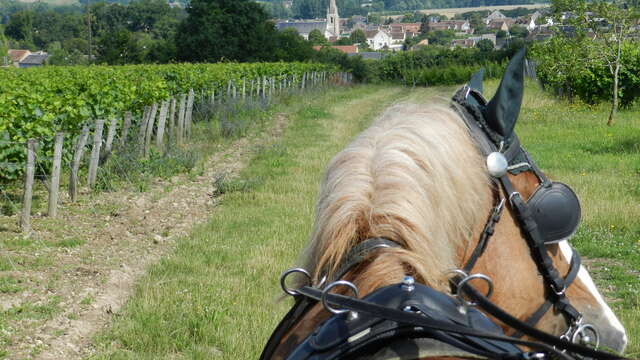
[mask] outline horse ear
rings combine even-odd
[[[505,73],[495,94],[488,104],[486,110],[486,119],[490,127],[506,139],[510,137],[512,133],[521,108],[524,88],[524,70],[525,50],[523,49],[516,53],[507,66]]]
[[[477,91],[482,94],[483,90],[483,82],[484,72],[485,72],[484,68],[482,68],[473,74],[469,82],[469,87],[472,89]]]

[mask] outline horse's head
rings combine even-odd
[[[462,106],[470,110],[477,109],[486,127],[482,132],[489,135],[486,139],[495,141],[501,152],[509,158],[505,175],[530,210],[545,250],[561,278],[576,276],[571,283],[567,282],[559,292],[565,291],[563,296],[582,318],[580,324],[593,326],[600,337],[600,345],[620,352],[624,350],[627,340],[624,328],[598,291],[587,270],[573,258],[577,255],[568,242],[576,230],[580,219],[580,205],[573,191],[566,185],[553,182],[544,175],[520,145],[514,130],[520,109],[524,87],[523,70],[524,52],[520,52],[512,59],[492,100],[485,104],[482,97],[481,72],[472,78],[466,95],[470,101],[464,101]],[[512,314],[543,330],[559,335],[566,334],[572,324],[571,316],[554,303],[554,288],[547,284],[531,248],[527,243],[527,236],[513,203],[507,199],[508,210],[495,228],[495,233],[483,256],[479,258],[474,271],[488,275],[495,285],[494,301]],[[483,148],[482,140],[476,138],[480,151],[486,155],[492,151]],[[495,171],[495,159],[490,159],[487,164],[489,172]],[[473,247],[464,252],[467,261]],[[568,335],[578,337],[584,335],[573,332]],[[468,111],[462,110],[463,117],[470,116]],[[493,179],[499,179],[501,174],[493,175]],[[508,192],[498,189],[504,195],[509,196]],[[501,181],[497,180],[496,183],[499,189]],[[572,258],[574,270],[572,275]],[[467,118],[467,122],[475,120]]]
[[[565,185],[553,182],[542,173],[521,146],[513,131],[522,101],[524,53],[519,53],[510,63],[495,96],[487,103],[482,96],[480,75],[454,96],[455,108],[445,105],[400,104],[392,107],[331,161],[321,187],[313,233],[303,260],[313,282],[317,287],[338,279],[349,280],[358,287],[360,298],[383,286],[399,283],[407,275],[436,290],[446,293],[451,291],[452,274],[483,274],[492,280],[494,289],[491,301],[517,318],[547,332],[585,342],[597,331],[601,345],[619,351],[623,350],[627,341],[624,329],[595,287],[589,275],[568,243],[579,222],[580,206],[574,192]],[[296,324],[289,324],[282,332],[282,342],[274,357],[282,358],[331,314],[317,304],[303,310],[295,309]],[[360,246],[380,237],[396,245],[376,243],[363,252]],[[481,291],[488,291],[488,284],[474,279],[471,284]],[[507,334],[515,332],[505,327]]]

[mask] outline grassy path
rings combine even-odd
[[[289,306],[289,301],[275,302],[281,293],[277,281],[280,273],[295,263],[311,229],[315,200],[322,171],[331,157],[355,135],[365,128],[376,115],[393,101],[410,98],[419,101],[437,94],[449,95],[453,88],[403,90],[399,88],[362,86],[350,89],[331,90],[311,100],[281,109],[288,118],[288,126],[281,141],[261,149],[239,179],[222,184],[225,191],[221,205],[207,224],[196,229],[192,235],[179,241],[175,253],[151,268],[146,276],[139,282],[134,296],[115,324],[98,338],[98,358],[121,359],[206,359],[214,357],[229,359],[252,359],[257,357],[270,333]],[[637,342],[640,336],[640,284],[638,273],[640,266],[640,194],[638,190],[640,165],[639,131],[640,123],[637,111],[621,112],[618,125],[613,128],[604,127],[606,109],[566,106],[529,85],[517,131],[524,144],[541,167],[553,178],[571,184],[582,199],[584,221],[573,243],[585,257],[595,279],[627,327],[631,343],[628,354],[632,359],[640,354]],[[495,89],[497,82],[489,82],[486,89]]]
[[[355,135],[365,128],[378,113],[392,102],[409,94],[400,88],[358,87],[350,89],[332,90],[307,103],[292,107],[292,112],[287,114],[290,123],[281,142],[263,149],[243,173],[240,180],[231,181],[223,186],[227,191],[218,210],[209,223],[196,229],[190,237],[179,241],[175,253],[151,268],[148,275],[140,281],[134,295],[119,321],[98,340],[105,352],[95,357],[102,358],[172,358],[207,359],[217,355],[230,359],[248,359],[257,357],[267,337],[288,306],[286,302],[273,305],[280,292],[277,280],[280,272],[293,265],[310,232],[314,204],[320,176],[329,159]]]

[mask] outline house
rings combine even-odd
[[[400,44],[404,42],[406,38],[406,33],[404,32],[391,32],[392,43],[395,44]]]
[[[491,41],[495,47],[497,43],[496,34],[481,34],[483,35],[475,36],[463,39],[456,39],[452,41],[451,47],[461,47],[466,48],[475,47],[478,43],[480,41],[485,39]]]
[[[391,36],[388,32],[381,30],[372,30],[366,32],[367,42],[371,49],[376,50],[380,50],[384,48],[389,48],[392,44],[393,40]]]
[[[362,57],[362,59],[369,60],[380,60],[384,58],[387,54],[382,52],[362,52],[358,53],[348,54],[349,57],[358,56]]]
[[[430,45],[428,39],[424,39],[422,40],[416,44],[412,46],[410,50],[413,51],[415,51],[421,48],[422,47]]]
[[[358,46],[356,45],[347,45],[343,46],[334,45],[330,46],[327,46],[336,49],[344,53],[349,54],[355,54],[359,52]],[[319,51],[322,47],[323,46],[313,46],[313,49]]]
[[[44,65],[49,56],[48,54],[42,51],[39,52],[30,54],[21,61],[19,63],[19,67],[22,68],[36,67]]]
[[[288,28],[292,28],[296,30],[302,37],[308,40],[309,35],[313,30],[317,30],[324,34],[327,27],[326,21],[318,20],[304,20],[302,21],[281,21],[276,23],[277,29],[281,31]]]
[[[452,40],[451,48],[456,47],[468,48],[473,47],[475,46],[475,42],[471,39],[454,39],[456,40]]]
[[[497,41],[496,34],[491,33],[489,34],[484,34],[477,36],[470,37],[468,38],[474,41],[474,46],[481,40],[489,40],[493,43],[494,47],[497,45]]]
[[[503,18],[505,19],[496,20],[492,20],[487,26],[489,29],[494,30],[499,30],[508,31],[515,23],[515,19],[509,18]]]
[[[42,51],[34,52],[27,50],[9,49],[8,54],[9,60],[12,66],[23,68],[31,67],[40,66],[44,65],[49,56],[46,52]]]
[[[310,33],[314,30],[318,30],[327,38],[331,41],[336,41],[339,39],[341,32],[341,20],[339,17],[338,11],[335,0],[330,0],[327,10],[327,16],[325,20],[320,20],[316,19],[312,20],[290,21],[278,21],[275,27],[279,30],[283,30],[289,28],[293,28],[303,37],[308,40],[309,33]]]
[[[484,19],[486,25],[489,25],[492,21],[501,20],[508,18],[498,10],[495,10]]]
[[[442,30],[453,30],[457,32],[464,33],[468,34],[474,32],[473,31],[468,20],[447,20],[443,21],[429,23],[429,29],[433,31]]]
[[[10,49],[8,51],[8,55],[10,63],[16,67],[18,67],[19,62],[23,60],[25,58],[32,53],[28,50],[24,50]]]

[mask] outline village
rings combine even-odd
[[[304,38],[312,41],[322,35],[326,41],[325,45],[329,45],[348,54],[359,54],[365,58],[378,59],[388,52],[415,50],[422,46],[438,45],[467,48],[481,46],[500,49],[506,46],[513,38],[528,41],[545,40],[553,35],[551,28],[555,22],[547,15],[547,8],[533,9],[518,8],[523,15],[511,17],[498,10],[477,11],[459,14],[450,20],[445,15],[416,12],[401,16],[353,16],[349,18],[341,18],[335,0],[330,0],[326,19],[312,19],[298,20],[288,19],[275,21],[278,30],[294,29]]]

